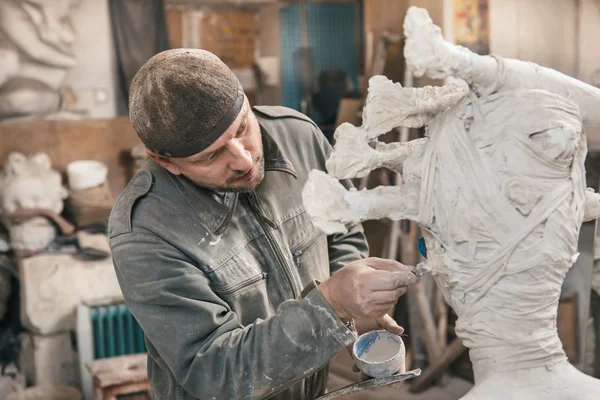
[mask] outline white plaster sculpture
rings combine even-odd
[[[47,154],[40,153],[28,158],[20,153],[14,152],[9,155],[0,176],[1,200],[1,209],[3,214],[10,215],[17,213],[25,213],[29,210],[38,210],[37,214],[58,215],[63,211],[63,201],[67,196],[67,190],[63,187],[60,173],[51,168],[51,162]],[[37,216],[31,218],[27,216],[22,222],[16,223],[9,221],[10,246],[17,251],[37,251],[47,247],[56,235],[56,228],[47,217]]]
[[[327,164],[329,174],[313,170],[303,192],[304,203],[314,223],[327,233],[344,232],[346,223],[378,218],[409,219],[421,225],[427,248],[427,259],[420,267],[431,273],[457,314],[456,333],[468,348],[474,365],[475,385],[463,400],[522,399],[600,399],[600,381],[582,373],[568,362],[557,334],[557,306],[564,277],[576,258],[580,223],[600,216],[600,196],[585,187],[584,161],[587,149],[583,125],[600,123],[600,90],[557,72],[526,62],[473,54],[467,49],[447,43],[425,10],[411,7],[404,22],[405,54],[408,66],[418,76],[425,74],[435,78],[456,77],[468,82],[468,87],[452,86],[407,89],[382,77],[372,77],[360,128],[345,123],[335,132],[336,145]],[[377,167],[387,167],[402,174],[403,185],[347,192],[337,179],[363,176]],[[375,138],[397,126],[419,127],[427,124],[427,137],[406,143],[379,144]]]
[[[75,35],[71,20],[72,9],[80,0],[0,0],[0,119],[15,118],[52,118],[52,114],[58,112],[61,106],[61,94],[68,71],[76,64],[76,57],[73,51]]]

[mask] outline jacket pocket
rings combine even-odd
[[[264,272],[259,272],[258,274],[249,277],[241,281],[232,284],[220,286],[215,284],[215,291],[220,294],[224,296],[230,296],[243,289],[254,284],[266,279],[268,273]]]
[[[303,254],[309,251],[317,242],[320,238],[324,236],[324,232],[316,231],[306,242],[300,245],[296,248],[292,250],[292,254],[295,266],[300,268],[301,264],[301,260],[303,259]]]
[[[308,239],[296,247],[290,250],[292,254],[292,258],[303,287],[304,287],[313,279],[323,281],[330,276],[330,271],[328,249],[327,237],[322,231],[317,231],[309,236]]]
[[[244,248],[241,251],[229,258],[222,261],[218,264],[209,266],[212,270],[208,275],[211,281],[214,291],[220,295],[231,295],[266,278],[266,276],[256,259],[249,254]]]
[[[259,318],[264,319],[270,315],[271,309],[267,288],[268,274],[261,267],[255,258],[248,252],[244,250],[215,267],[213,271],[209,276],[211,280],[213,290],[222,300],[226,302],[232,311],[236,313],[239,321],[244,326],[252,323]]]

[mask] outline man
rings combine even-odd
[[[250,107],[236,77],[216,56],[203,50],[177,49],[157,54],[142,67],[132,82],[130,98],[130,118],[151,159],[144,170],[137,174],[116,201],[110,220],[110,241],[117,275],[128,306],[144,330],[149,355],[148,371],[154,399],[312,399],[325,392],[329,359],[357,337],[351,322],[403,332],[386,313],[405,291],[407,284],[417,281],[410,268],[389,260],[366,258],[368,249],[361,226],[351,226],[347,234],[327,237],[313,226],[300,200],[303,186],[311,169],[324,169],[330,148],[316,125],[302,114],[282,107]]]

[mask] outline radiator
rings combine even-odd
[[[94,344],[94,359],[98,359],[130,354],[141,353],[146,351],[144,340],[143,331],[124,303],[112,305],[90,307],[90,313],[89,313],[92,324],[92,328]]]
[[[83,393],[86,400],[92,400],[92,382],[90,374],[85,365],[90,361],[103,358],[146,352],[143,331],[124,303],[120,302],[107,304],[79,304],[77,311],[77,325],[76,329],[82,387]]]

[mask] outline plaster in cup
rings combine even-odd
[[[400,336],[396,334],[383,330],[379,330],[366,333],[360,336],[353,345],[353,357],[358,368],[366,375],[372,377],[384,377],[393,375],[399,371],[404,367],[405,359],[405,346]]]
[[[103,184],[106,180],[108,169],[106,165],[100,162],[92,160],[80,160],[68,164],[67,169],[68,182],[70,190],[76,190],[74,191],[89,189]]]

